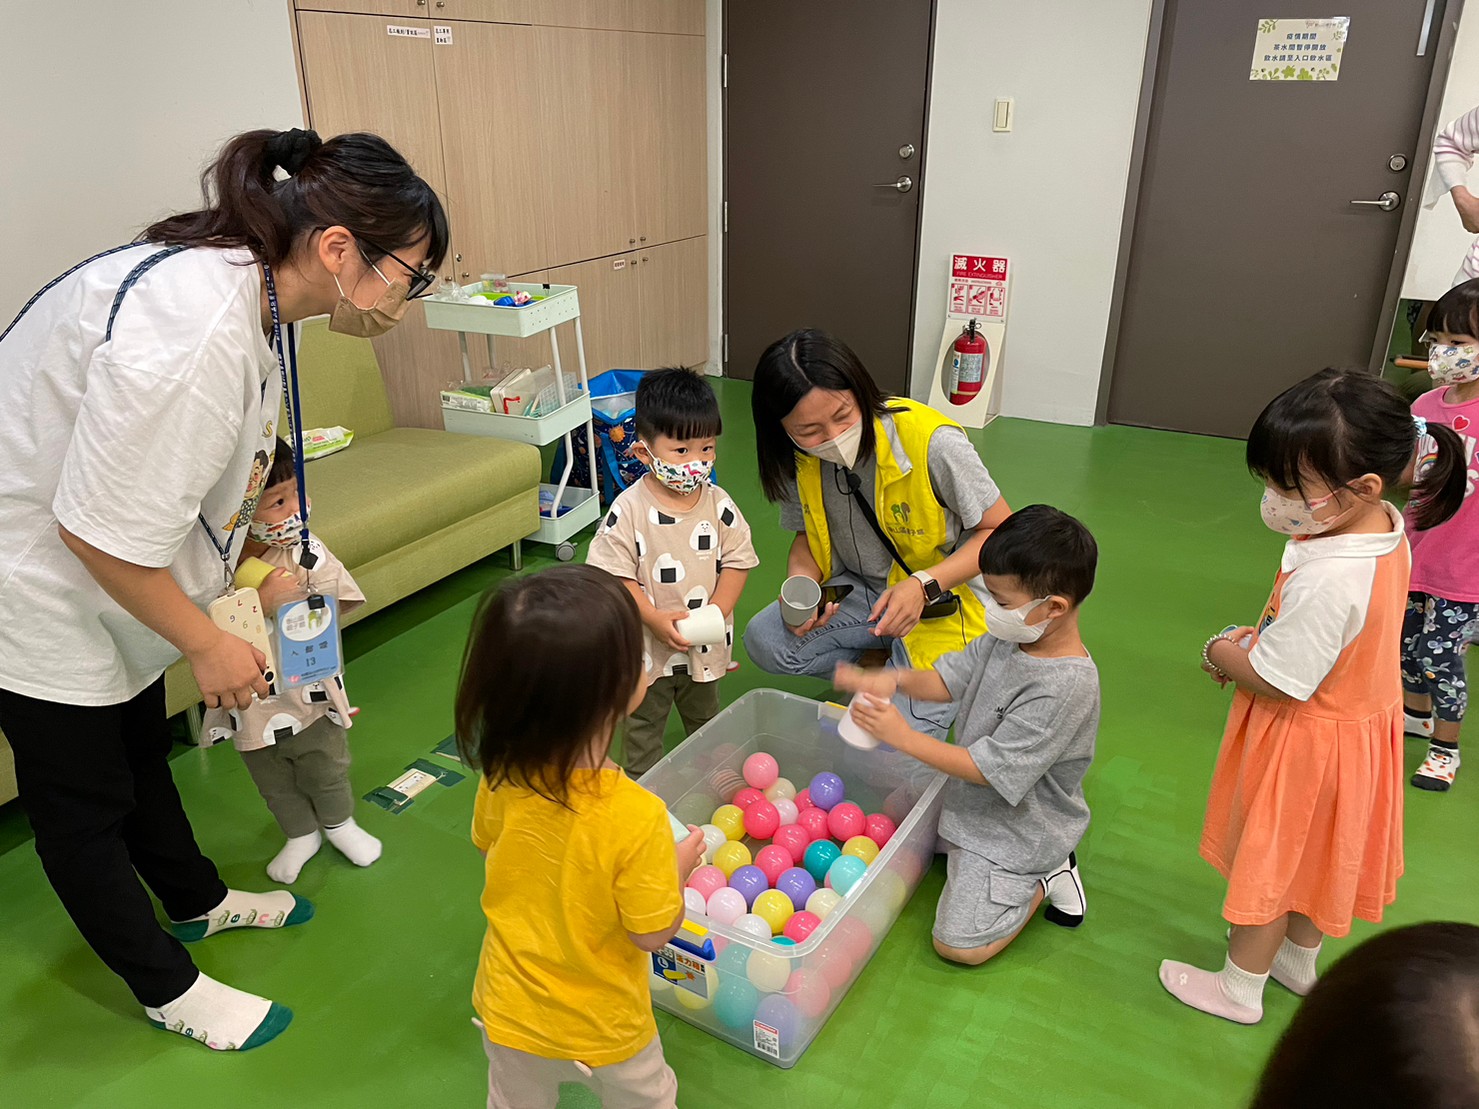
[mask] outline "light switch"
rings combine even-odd
[[[993,132],[1011,132],[1013,124],[1014,99],[1009,97],[996,98],[994,105]]]

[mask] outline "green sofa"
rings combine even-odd
[[[345,620],[350,624],[502,548],[512,547],[515,567],[519,565],[519,542],[537,531],[541,460],[537,448],[523,444],[395,425],[371,343],[330,333],[323,319],[305,324],[300,349],[302,403],[306,427],[345,426],[356,433],[348,449],[307,465],[306,478],[313,509],[313,530],[355,576],[368,601]],[[168,711],[172,714],[196,709],[200,696],[189,667],[181,660],[166,673]],[[11,752],[0,734],[0,803],[16,794]]]

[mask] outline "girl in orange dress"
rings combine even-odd
[[[1266,481],[1261,513],[1269,528],[1291,536],[1260,626],[1237,628],[1213,637],[1203,650],[1204,669],[1220,684],[1235,683],[1236,691],[1210,790],[1200,853],[1229,881],[1223,914],[1231,926],[1226,964],[1216,973],[1167,959],[1159,969],[1166,990],[1194,1008],[1247,1025],[1261,1020],[1263,989],[1268,976],[1302,996],[1316,981],[1315,962],[1324,936],[1346,936],[1353,916],[1378,922],[1402,871],[1403,730],[1400,643],[1410,563],[1402,516],[1382,497],[1410,481],[1421,430],[1436,440],[1438,452],[1413,489],[1413,525],[1428,529],[1449,518],[1463,501],[1466,478],[1462,444],[1450,428],[1421,428],[1396,390],[1368,373],[1325,370],[1281,394],[1261,413],[1248,438],[1249,471]]]

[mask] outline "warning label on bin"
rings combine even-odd
[[[757,1051],[779,1060],[780,1054],[779,1030],[763,1023],[756,1019],[753,1023],[754,1046]]]

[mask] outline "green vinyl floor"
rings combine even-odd
[[[1240,443],[1118,427],[1091,430],[1003,420],[972,436],[1012,506],[1047,501],[1081,517],[1099,538],[1102,567],[1082,625],[1103,677],[1103,722],[1087,790],[1094,817],[1079,856],[1090,902],[1087,922],[1074,933],[1036,921],[1001,959],[976,970],[949,966],[933,955],[928,936],[944,868],[938,861],[851,993],[793,1071],[780,1071],[659,1013],[659,1024],[685,1109],[1012,1106],[1240,1106],[1297,1000],[1270,983],[1263,1025],[1244,1029],[1183,1008],[1161,990],[1155,968],[1166,955],[1219,966],[1224,950],[1220,879],[1195,853],[1204,800],[1228,700],[1197,668],[1203,638],[1227,624],[1255,622],[1276,569],[1280,543],[1258,520],[1258,489],[1242,468]],[[481,934],[481,862],[465,838],[475,785],[470,779],[423,796],[399,816],[362,804],[357,818],[386,845],[382,860],[359,871],[326,847],[293,888],[318,903],[314,921],[286,932],[219,935],[193,948],[202,970],[290,1006],[297,1018],[277,1042],[242,1056],[219,1055],[148,1026],[129,995],[84,946],[45,882],[15,805],[0,807],[0,1107],[50,1106],[480,1106],[486,1071],[468,1000]],[[448,736],[457,663],[477,593],[509,572],[496,556],[348,631],[348,690],[362,711],[351,734],[357,794],[390,780]],[[1384,927],[1430,919],[1479,919],[1479,887],[1454,875],[1475,873],[1478,767],[1446,796],[1407,790],[1407,871]],[[180,750],[173,767],[199,838],[234,887],[261,887],[280,835],[231,747]],[[750,519],[762,560],[739,607],[741,621],[776,595],[790,537],[780,533],[755,481],[747,385],[725,382],[719,476]],[[823,682],[769,678],[748,664],[722,683],[724,701],[766,685],[819,696]],[[1359,922],[1351,939],[1328,944],[1325,962],[1374,929]],[[529,547],[528,569],[554,564],[549,548]],[[561,1105],[592,1105],[589,1095],[570,1090]],[[1412,767],[1423,753],[1409,740]]]

